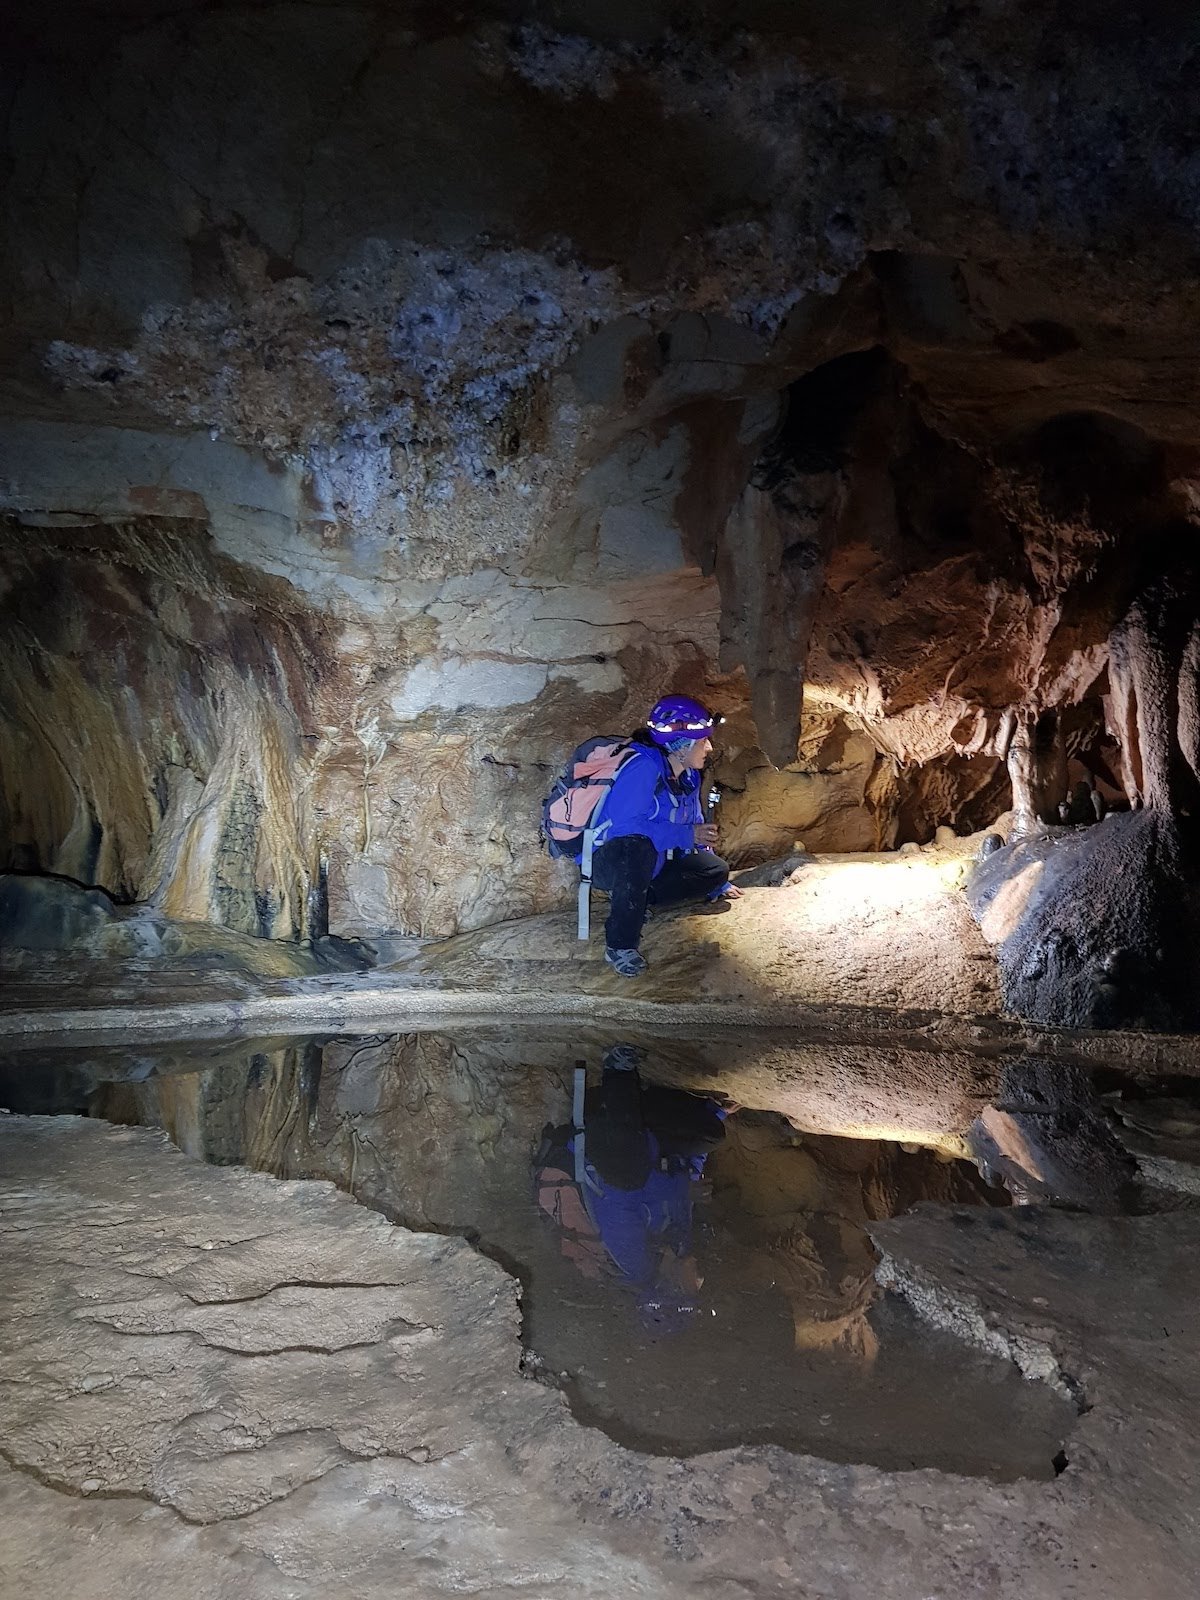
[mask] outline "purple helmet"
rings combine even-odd
[[[668,695],[659,700],[650,711],[647,721],[648,728],[655,743],[666,748],[684,741],[695,741],[710,736],[716,719],[699,701],[685,695]]]

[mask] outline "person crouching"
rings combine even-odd
[[[699,701],[674,694],[658,701],[649,714],[647,726],[631,737],[639,752],[621,767],[604,804],[592,866],[592,883],[610,894],[610,910],[605,929],[605,961],[622,977],[638,977],[648,966],[638,947],[649,905],[668,906],[694,900],[712,902],[741,897],[742,891],[728,881],[729,865],[711,848],[717,841],[717,826],[704,820],[700,797],[701,771],[710,752],[714,718]]]

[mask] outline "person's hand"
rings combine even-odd
[[[723,898],[734,900],[744,897],[744,891],[736,885],[731,883],[724,891]]]
[[[718,829],[716,825],[711,823],[702,823],[695,826],[693,830],[694,845],[698,848],[711,848],[716,844],[718,837]]]

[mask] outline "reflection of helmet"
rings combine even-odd
[[[669,695],[659,700],[650,712],[647,721],[651,736],[656,744],[667,747],[708,737],[714,725],[714,717],[700,702],[687,696]]]
[[[645,1052],[636,1046],[626,1043],[621,1043],[613,1046],[605,1053],[602,1064],[605,1071],[636,1071],[645,1057]]]

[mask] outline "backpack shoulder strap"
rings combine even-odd
[[[574,1177],[589,1218],[596,1224],[590,1195],[597,1192],[595,1183],[587,1173],[586,1164],[584,1109],[586,1090],[586,1067],[582,1062],[575,1066],[573,1090],[572,1121],[574,1129]]]
[[[616,764],[606,782],[590,816],[582,837],[581,869],[583,881],[587,882],[591,879],[593,851],[603,842],[610,825],[603,821],[603,816],[617,778],[636,756],[640,747],[630,742],[612,745],[612,749]],[[587,937],[582,913],[583,909],[581,902],[580,938]]]

